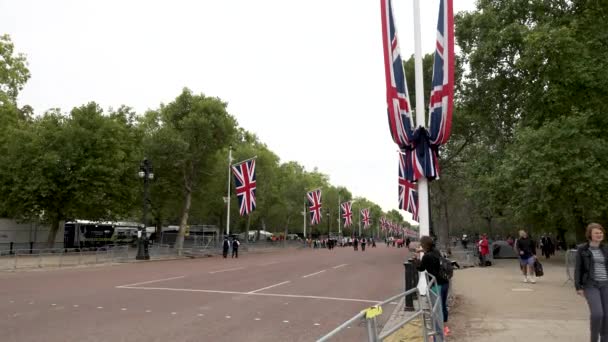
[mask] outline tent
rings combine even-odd
[[[504,258],[517,258],[518,256],[514,248],[509,245],[506,241],[496,241],[492,243],[493,258],[497,259]]]

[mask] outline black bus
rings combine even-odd
[[[64,226],[64,248],[84,248],[101,247],[109,245],[116,245],[135,244],[137,237],[137,230],[144,226],[134,222],[100,222],[81,220],[66,222]]]

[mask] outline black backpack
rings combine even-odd
[[[440,278],[444,281],[448,282],[452,277],[453,276],[454,268],[451,261],[443,256],[440,256],[440,263],[439,278]]]

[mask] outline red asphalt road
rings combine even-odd
[[[35,341],[53,342],[78,341],[314,341],[363,309],[402,291],[404,280],[403,262],[407,251],[378,243],[378,247],[356,252],[352,248],[320,249],[288,249],[256,254],[242,254],[239,259],[212,258],[134,263],[111,266],[33,271],[0,274],[0,341],[20,342]],[[356,324],[337,337],[336,341],[366,341],[364,325]],[[385,307],[385,315],[389,316],[394,307]]]

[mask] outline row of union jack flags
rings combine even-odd
[[[381,230],[389,234],[394,234],[399,235],[403,234],[410,237],[417,237],[418,233],[416,231],[392,222],[388,220],[383,216],[380,220],[380,226]]]
[[[454,91],[454,39],[453,0],[440,0],[433,69],[432,83],[429,107],[428,129],[423,127],[415,127],[399,45],[391,0],[380,0],[381,6],[382,31],[387,97],[387,109],[390,132],[393,140],[400,148],[399,163],[399,208],[412,213],[414,220],[418,220],[418,202],[415,182],[422,177],[433,180],[439,177],[438,156],[439,147],[447,142],[451,131]]]
[[[322,216],[321,208],[322,208],[321,198],[322,192],[320,188],[307,193],[307,198],[308,202],[311,225],[315,225],[320,223]],[[340,203],[340,219],[342,220],[344,228],[352,227],[353,219],[352,202],[351,201]],[[361,216],[361,220],[363,223],[365,229],[371,228],[371,217],[369,208],[365,208],[360,210]]]

